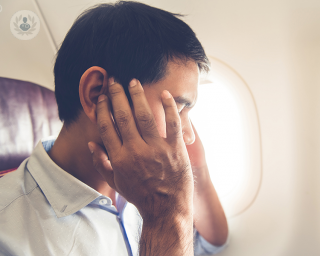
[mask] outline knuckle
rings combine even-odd
[[[115,97],[116,96],[123,92],[123,90],[121,86],[115,83],[116,84],[114,84],[110,86],[109,87],[109,93],[111,98]]]
[[[153,118],[153,115],[150,113],[144,111],[142,112],[138,112],[136,115],[136,117],[142,127],[146,129],[153,129],[155,126],[155,122]]]
[[[152,114],[146,111],[140,111],[136,113],[137,117],[138,120],[143,121],[148,121],[152,120]]]
[[[167,108],[169,109],[173,109],[171,110],[176,111],[177,107],[177,106],[174,100],[172,98],[172,101],[168,103]]]
[[[172,136],[176,138],[182,138],[183,136],[183,134],[180,128],[180,126],[179,122],[174,121],[169,123],[169,128]]]
[[[177,116],[178,110],[177,106],[175,104],[175,102],[171,105],[166,106],[166,112],[171,116]]]
[[[181,124],[179,120],[172,120],[167,123],[167,124],[171,130],[172,129],[174,132],[181,133]]]
[[[104,121],[101,121],[98,126],[99,133],[103,136],[105,134],[107,134],[110,128],[110,124]]]
[[[145,92],[141,89],[143,88],[135,88],[135,90],[132,90],[130,93],[132,98],[133,97],[138,97],[140,96]]]
[[[130,120],[130,114],[126,111],[122,110],[119,110],[115,111],[114,115],[118,126],[120,127],[124,127],[128,126],[128,124]]]
[[[105,108],[104,101],[101,101],[97,103],[97,113],[99,113],[103,111],[104,111]]]

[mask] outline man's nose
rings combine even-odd
[[[183,138],[186,145],[190,145],[194,143],[195,139],[195,135],[192,127],[191,122],[189,118],[187,118],[185,125],[183,127]]]

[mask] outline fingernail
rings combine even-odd
[[[166,90],[164,90],[163,92],[163,96],[166,100],[167,99],[171,98],[171,94]]]
[[[136,79],[132,79],[130,83],[129,84],[130,87],[133,87],[137,85],[137,80]]]
[[[102,101],[106,100],[107,97],[105,96],[107,95],[101,94],[98,99],[98,103]]]
[[[109,85],[111,85],[115,83],[114,78],[112,77],[110,78],[109,79]]]
[[[93,146],[91,142],[89,142],[88,145],[89,149],[92,155],[94,153],[93,150]]]

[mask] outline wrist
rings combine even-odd
[[[168,255],[172,256],[177,255],[193,256],[193,217],[191,213],[189,216],[181,215],[183,216],[178,215],[169,216],[165,218],[161,217],[152,221],[148,220],[143,222],[141,237],[140,242],[140,256],[151,255],[161,256]]]
[[[161,216],[152,219],[150,218],[144,218],[143,221],[143,226],[147,228],[149,227],[153,229],[156,227],[172,227],[176,229],[183,229],[183,228],[188,226],[189,225],[193,226],[193,213],[191,210],[188,214],[184,213],[172,213],[171,215]]]
[[[185,198],[180,198],[180,200],[176,198],[170,200],[169,198],[163,199],[159,202],[159,201],[154,204],[148,204],[148,207],[143,209],[142,210],[138,209],[143,219],[144,223],[150,223],[153,225],[160,223],[162,226],[164,221],[170,220],[172,223],[181,221],[185,219],[192,218],[193,212],[193,194]]]

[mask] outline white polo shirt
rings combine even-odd
[[[104,255],[125,256],[138,255],[138,248],[142,225],[142,219],[136,207],[128,202],[116,192],[116,209],[112,204],[112,200],[103,195],[63,170],[53,162],[47,153],[53,145],[54,140],[49,140],[38,144],[30,157],[23,162],[17,170],[4,176],[0,180],[0,256],[19,255],[33,256],[60,255],[73,255],[77,256],[86,255],[95,256]],[[225,246],[217,247],[209,243],[195,231],[195,255],[211,255],[222,250]]]

